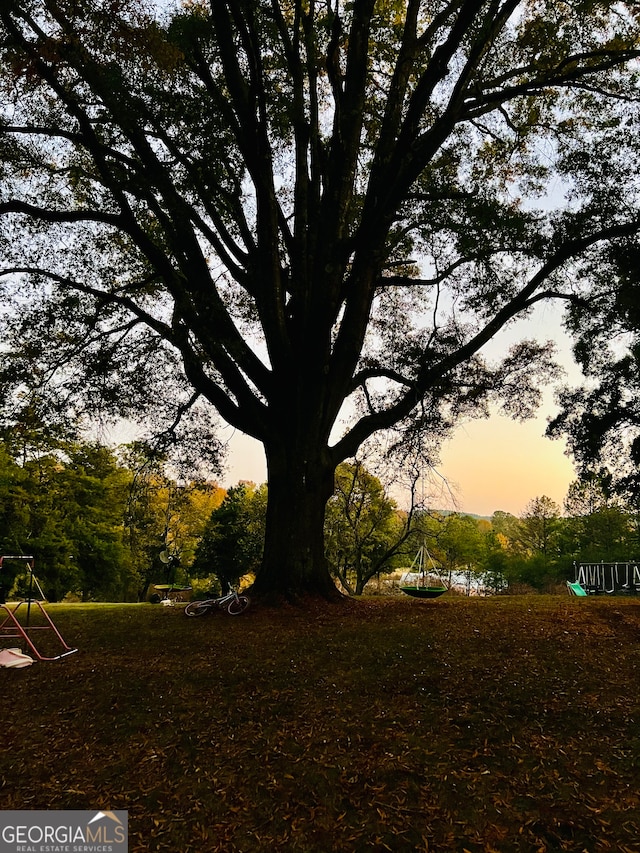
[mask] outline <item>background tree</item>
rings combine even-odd
[[[55,449],[43,440],[40,447],[35,432],[27,442],[13,438],[0,441],[0,554],[34,555],[36,574],[49,600],[58,600],[69,592],[91,600],[132,600],[144,598],[148,584],[153,581],[186,582],[196,546],[213,508],[221,503],[225,492],[217,484],[203,481],[187,482],[169,477],[157,460],[153,462],[140,446],[117,452],[94,442],[64,442],[56,439]],[[6,594],[14,586],[17,576],[24,572],[24,563],[7,561],[0,573],[0,584]],[[159,559],[163,549],[174,559],[165,564]]]
[[[25,495],[24,484],[26,474],[18,463],[12,457],[4,443],[0,442],[0,547],[3,553],[14,553],[20,547],[20,543],[26,538],[24,532],[28,525],[27,499]]]
[[[609,477],[592,475],[586,478],[574,481],[570,486],[565,500],[565,535],[568,541],[564,547],[576,561],[599,561],[612,562],[633,559],[635,552],[632,542],[632,529],[629,513],[621,504],[620,500],[611,494],[611,483]]]
[[[382,572],[392,571],[392,560],[411,533],[411,517],[401,517],[394,500],[388,497],[380,480],[369,472],[361,463],[357,462],[351,463],[341,463],[336,472],[335,492],[328,502],[325,526],[326,554],[332,571],[349,594],[361,595],[368,581]]]
[[[130,473],[118,464],[112,451],[94,444],[58,442],[56,450],[44,446],[40,453],[31,443],[28,458],[24,457],[24,449],[11,442],[2,446],[4,490],[0,531],[0,553],[34,556],[36,574],[47,597],[54,602],[71,590],[87,598],[119,600],[125,596],[131,569],[130,556],[124,541],[124,512]],[[3,570],[3,585],[9,588],[24,566],[8,563]],[[10,451],[19,453],[20,462],[12,458]]]
[[[509,579],[513,556],[506,546],[505,542],[494,529],[492,523],[489,530],[484,533],[484,548],[481,562],[482,570],[482,583],[493,593],[499,593],[507,588]]]
[[[179,480],[174,485],[172,520],[172,528],[169,532],[170,540],[170,551],[178,556],[181,564],[188,575],[195,556],[195,552],[204,532],[211,515],[222,504],[227,492],[215,482],[195,479],[190,481]]]
[[[77,584],[79,579],[76,568],[72,563],[74,544],[64,523],[65,501],[60,479],[62,466],[59,458],[53,454],[44,454],[28,460],[23,467],[23,479],[19,497],[26,520],[17,549],[18,554],[34,555],[36,572],[48,600],[56,601]]]
[[[87,444],[69,446],[67,459],[58,471],[56,495],[60,502],[56,517],[70,544],[69,558],[74,568],[74,589],[80,592],[83,600],[127,600],[132,584],[132,567],[129,553],[125,543],[124,513],[131,476],[130,472],[120,466],[111,451],[101,445]]]
[[[256,492],[255,487],[245,482],[229,489],[219,507],[212,512],[206,524],[203,535],[197,546],[191,571],[194,577],[203,577],[215,574],[220,583],[223,594],[232,586],[237,586],[240,577],[256,571],[259,565],[264,544],[264,518],[265,502],[262,488]]]
[[[376,432],[390,428],[433,452],[462,415],[485,415],[489,401],[499,398],[513,415],[526,415],[538,398],[540,381],[550,373],[545,342],[522,342],[493,364],[482,353],[502,329],[544,300],[598,307],[601,261],[635,245],[638,219],[636,71],[638,24],[633,3],[495,0],[456,0],[427,7],[419,0],[312,3],[232,0],[193,2],[155,19],[138,0],[5,0],[0,8],[2,188],[0,198],[0,248],[8,304],[2,341],[12,354],[0,382],[7,398],[25,381],[24,363],[64,412],[106,407],[113,415],[141,413],[172,439],[192,415],[201,438],[212,435],[211,410],[265,445],[269,483],[264,554],[254,591],[290,594],[305,590],[329,595],[333,590],[323,546],[324,515],[336,468]]]
[[[197,545],[204,532],[209,515],[223,500],[225,491],[214,482],[201,479],[186,480],[176,477],[176,473],[164,455],[144,441],[131,443],[121,451],[132,473],[128,497],[125,523],[128,543],[135,569],[138,600],[144,600],[151,583],[169,583],[184,584],[188,582]]]
[[[527,551],[540,554],[546,564],[557,554],[557,547],[560,524],[561,508],[551,499],[544,495],[533,499],[527,504],[521,518],[520,539]]]
[[[521,538],[520,533],[521,523],[519,518],[513,514],[498,510],[492,516],[491,521],[493,530],[495,534],[499,539],[503,547],[509,550],[515,551],[521,547]]]
[[[514,575],[517,580],[537,589],[543,589],[557,581],[560,570],[559,564],[561,548],[561,532],[562,528],[561,509],[552,499],[543,495],[529,501],[520,519],[519,535],[520,555]]]
[[[177,579],[166,577],[170,569],[171,543],[166,540],[170,535],[170,511],[169,502],[170,482],[164,471],[165,460],[153,452],[145,442],[135,442],[123,449],[122,455],[132,473],[125,515],[125,524],[128,544],[135,570],[137,600],[144,600],[150,585],[154,582],[166,583]],[[160,554],[166,554],[166,562],[161,561]]]
[[[473,577],[479,578],[483,568],[483,555],[484,537],[479,525],[479,520],[467,515],[453,513],[443,517],[438,531],[436,541],[431,550],[433,555],[440,563],[448,577],[448,582],[452,583],[454,573],[463,572],[467,574],[467,592]]]

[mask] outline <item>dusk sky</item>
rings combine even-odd
[[[528,502],[534,498],[545,495],[553,500],[562,508],[569,484],[576,478],[572,462],[565,454],[565,442],[545,438],[546,419],[544,415],[522,424],[498,415],[484,422],[476,421],[458,430],[456,436],[443,450],[441,472],[445,476],[456,493],[460,511],[490,516],[498,509],[520,516]]]
[[[557,412],[552,387],[543,392],[543,402],[536,417],[522,423],[497,414],[487,420],[468,423],[460,427],[452,440],[443,448],[441,472],[456,489],[460,511],[488,516],[498,509],[520,516],[530,500],[544,495],[555,501],[562,510],[569,484],[577,478],[572,462],[566,454],[565,440],[551,440],[545,437],[548,418]],[[553,340],[557,350],[557,359],[565,371],[563,382],[573,385],[580,383],[581,375],[571,355],[571,344],[561,325],[561,313],[552,305],[541,305],[528,320],[515,324],[513,328],[497,337],[490,347],[494,355],[501,355],[510,344],[526,336],[539,341]]]
[[[438,472],[447,482],[457,506],[444,487],[434,499],[434,509],[457,509],[462,512],[489,516],[499,509],[520,516],[532,498],[545,495],[553,500],[562,508],[569,484],[576,477],[571,461],[564,453],[564,442],[545,438],[546,417],[542,415],[522,424],[497,415],[486,421],[474,421],[459,428],[454,438],[444,447]],[[223,482],[228,487],[243,479],[261,483],[267,479],[263,450],[257,442],[236,433],[230,441],[229,464]]]

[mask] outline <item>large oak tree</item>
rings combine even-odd
[[[588,303],[600,254],[634,245],[640,224],[636,167],[638,26],[635,3],[545,0],[189,0],[174,10],[139,0],[3,0],[0,10],[2,80],[0,242],[7,303],[3,389],[49,387],[67,412],[107,405],[116,414],[158,410],[173,426],[203,405],[265,445],[269,487],[265,552],[255,591],[332,593],[323,548],[323,517],[336,466],[382,429],[417,445],[437,444],[461,416],[480,413],[500,398],[513,414],[524,414],[532,403],[549,355],[545,342],[522,342],[492,364],[483,353],[500,331],[544,300]]]

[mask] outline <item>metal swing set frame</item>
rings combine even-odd
[[[17,560],[26,562],[29,581],[27,597],[16,604],[0,603],[0,616],[4,611],[5,617],[0,624],[0,638],[12,638],[22,640],[37,659],[41,661],[52,661],[61,659],[77,652],[77,648],[73,648],[66,643],[51,618],[44,608],[41,601],[33,597],[35,586],[42,600],[46,600],[34,572],[34,556],[2,555],[0,559],[0,573],[5,560]],[[41,653],[35,644],[31,635],[35,631],[51,631],[63,649],[59,654],[51,656]],[[32,606],[36,607],[36,614],[42,624],[31,624]],[[25,616],[21,622],[18,616]]]

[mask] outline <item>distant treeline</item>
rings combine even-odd
[[[254,573],[261,560],[268,487],[244,482],[227,490],[206,479],[185,481],[171,476],[163,462],[136,445],[116,449],[92,442],[60,442],[43,452],[16,452],[13,440],[0,441],[0,554],[33,555],[36,575],[49,601],[71,596],[86,600],[136,601],[146,598],[151,583],[193,584],[195,591],[219,588]],[[417,507],[401,512],[378,478],[359,463],[344,464],[338,468],[335,492],[328,505],[325,535],[327,562],[336,579],[349,594],[362,594],[371,580],[409,567],[419,546],[426,545],[432,564],[443,575],[467,571],[491,590],[546,590],[573,575],[573,561],[632,560],[638,553],[638,515],[607,494],[603,483],[595,479],[573,483],[562,508],[545,496],[532,499],[521,517],[498,511],[490,519]],[[22,595],[24,567],[22,561],[5,561],[0,572],[0,595]]]

